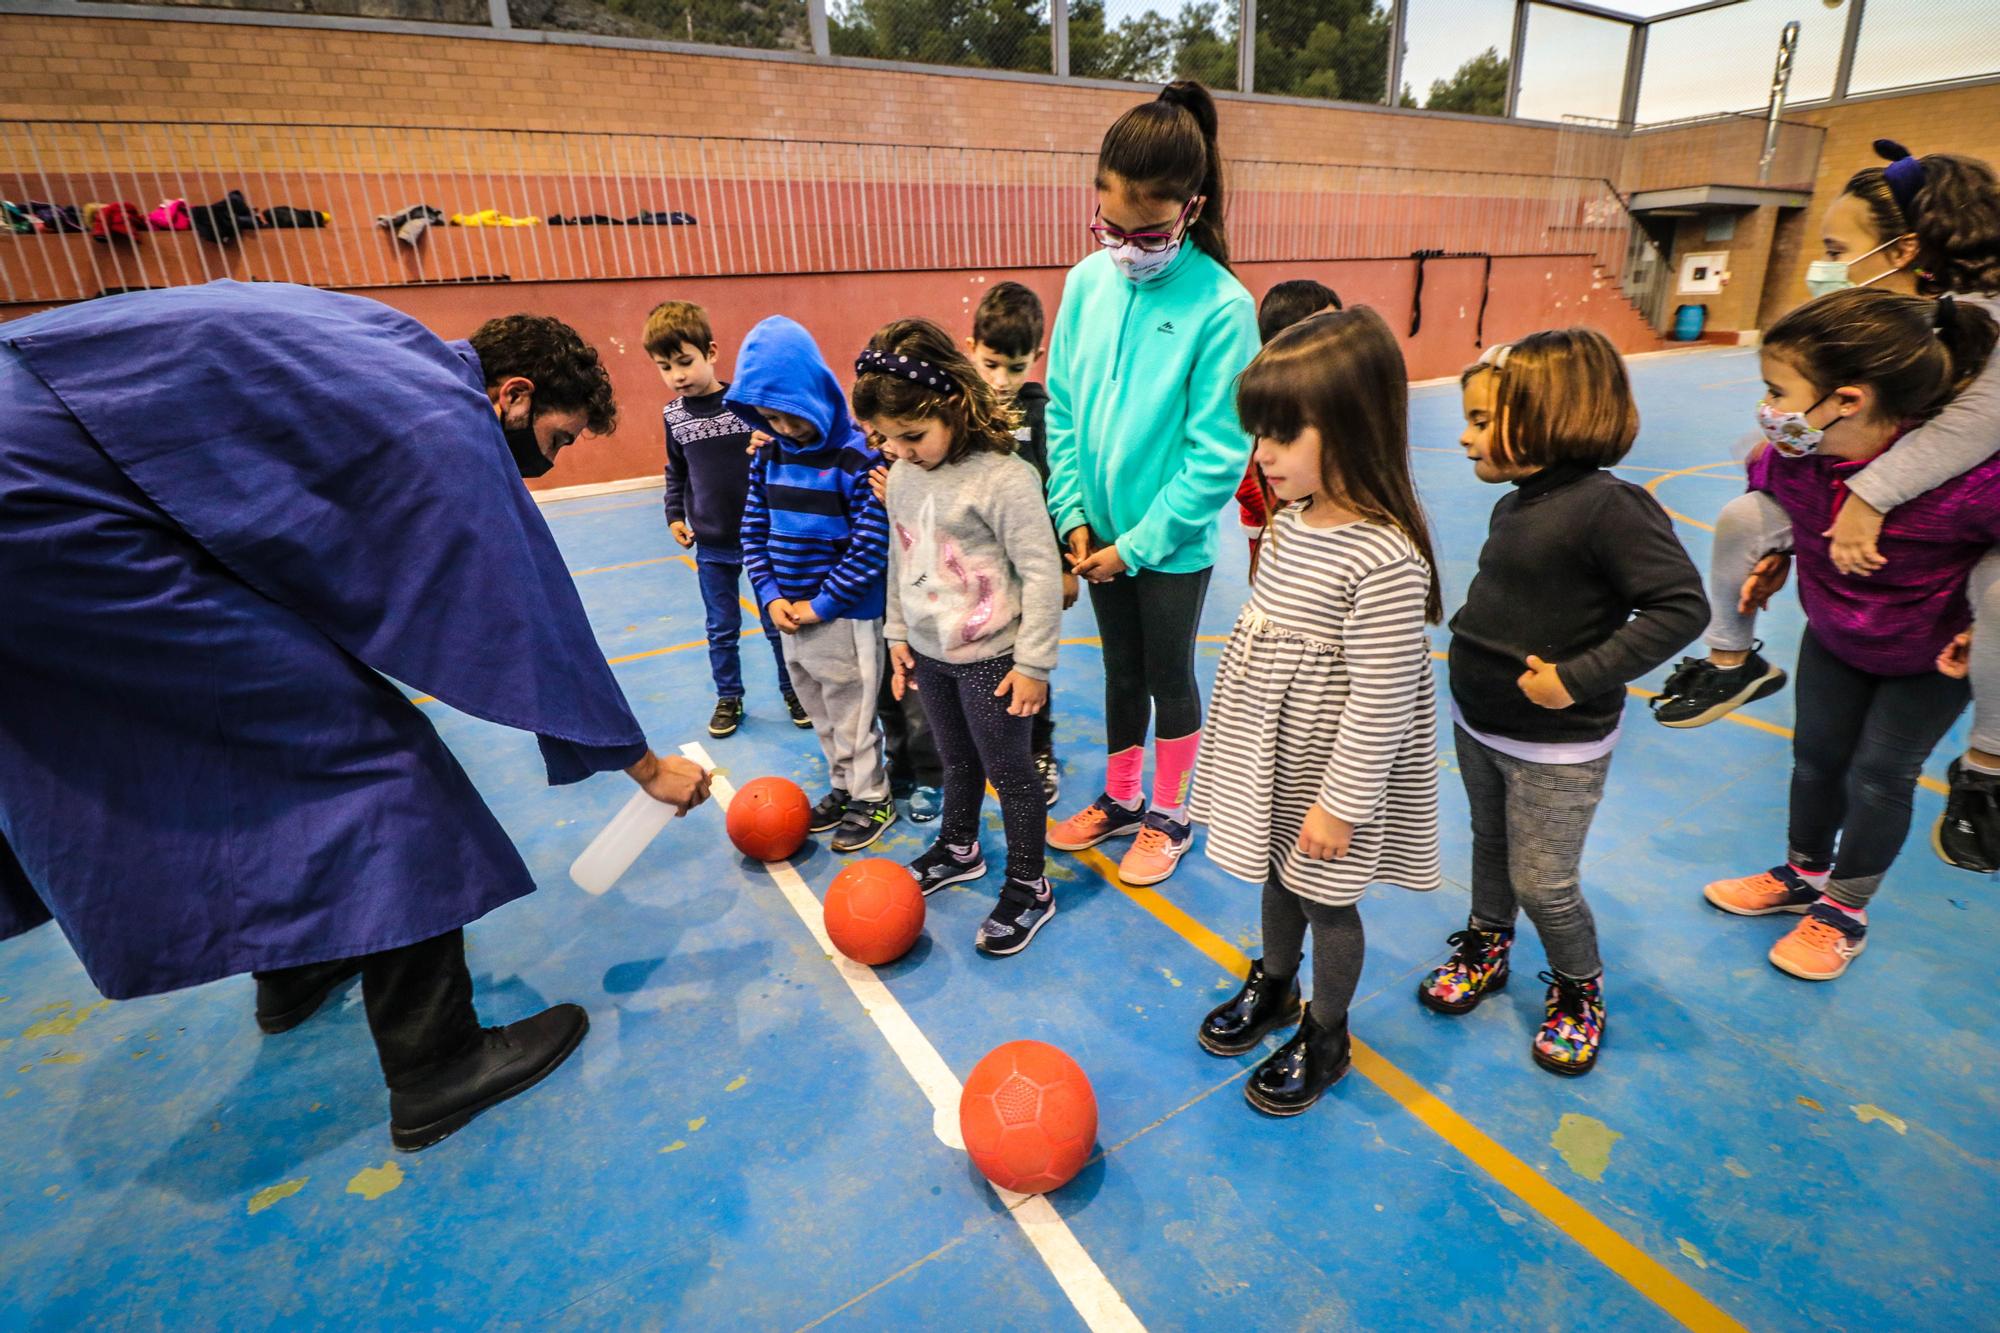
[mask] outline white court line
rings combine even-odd
[[[933,1107],[933,1129],[948,1146],[964,1150],[957,1123],[962,1084],[872,968],[844,957],[833,945],[824,928],[822,904],[789,861],[765,864],[771,877],[900,1061]],[[1087,1327],[1095,1333],[1144,1333],[1144,1327],[1046,1198],[1018,1195],[989,1183],[1050,1271]],[[711,778],[711,796],[725,815],[734,796],[733,785],[719,775]],[[714,762],[700,743],[682,745],[681,753],[713,772]]]

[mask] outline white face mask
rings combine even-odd
[[[1767,401],[1760,402],[1757,409],[1759,425],[1774,450],[1786,458],[1801,458],[1817,453],[1828,428],[1811,426],[1808,416],[1828,399],[1828,394],[1804,411],[1781,411]]]
[[[1111,248],[1109,252],[1113,263],[1125,277],[1135,283],[1143,284],[1157,277],[1172,264],[1185,240],[1182,236],[1160,251],[1147,251],[1136,245],[1128,244]]]
[[[1851,264],[1879,253],[1905,238],[1898,236],[1851,261],[1833,260],[1817,260],[1809,264],[1805,279],[1810,296],[1815,297],[1857,286],[1867,286],[1901,270],[1897,268],[1890,268],[1863,283],[1856,284],[1849,277]]]

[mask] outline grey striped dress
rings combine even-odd
[[[1191,805],[1193,817],[1207,825],[1206,855],[1229,874],[1260,884],[1272,877],[1302,897],[1333,905],[1351,904],[1375,881],[1426,892],[1440,885],[1435,686],[1424,617],[1429,574],[1421,554],[1398,529],[1369,522],[1316,530],[1301,522],[1302,504],[1292,504],[1275,516],[1251,593],[1221,659],[1200,749]],[[1356,827],[1347,856],[1330,862],[1307,858],[1296,851],[1296,837],[1314,800]]]

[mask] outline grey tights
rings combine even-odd
[[[1344,1022],[1359,981],[1366,938],[1357,906],[1330,906],[1295,894],[1274,879],[1264,886],[1262,906],[1263,961],[1266,974],[1279,977],[1296,974],[1302,960],[1304,939],[1310,923],[1313,946],[1311,1010],[1315,1021],[1328,1028]]]

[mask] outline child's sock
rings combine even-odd
[[[1154,745],[1155,755],[1155,771],[1151,809],[1177,822],[1186,822],[1188,791],[1201,734],[1198,730],[1186,736],[1172,739],[1156,738]]]
[[[1143,746],[1135,746],[1109,755],[1107,762],[1105,791],[1113,800],[1129,809],[1137,809],[1143,798],[1142,779],[1144,756]]]
[[[1816,903],[1830,906],[1846,914],[1859,924],[1867,925],[1867,913],[1865,908],[1850,907],[1823,894]]]
[[[1967,753],[1962,759],[1962,765],[1966,770],[1992,776],[2000,776],[2000,767]]]
[[[973,859],[979,849],[977,843],[960,844],[945,842],[945,849],[957,860],[962,862]]]
[[[1830,876],[1830,868],[1816,871],[1806,869],[1795,863],[1788,863],[1788,867],[1813,889],[1823,891]]]

